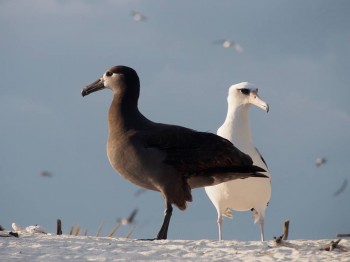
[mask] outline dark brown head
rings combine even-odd
[[[91,84],[85,87],[81,92],[82,96],[86,96],[93,92],[107,88],[112,90],[115,95],[122,97],[130,98],[137,101],[139,96],[140,89],[140,85],[139,78],[135,70],[129,67],[125,66],[114,66],[107,70],[103,75],[103,76]]]

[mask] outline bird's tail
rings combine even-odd
[[[253,165],[251,166],[232,166],[216,167],[207,169],[202,171],[201,175],[223,174],[229,173],[233,173],[246,174],[241,178],[252,177],[269,177],[259,172],[266,172],[266,170],[258,166]]]
[[[270,177],[260,172],[265,172],[265,170],[261,168],[256,166],[243,167],[239,166],[241,167],[236,167],[216,168],[209,171],[204,171],[199,174],[194,175],[189,177],[187,180],[191,188],[196,188],[216,185],[222,183],[233,180],[238,179],[244,179],[252,177],[257,178],[266,179]]]

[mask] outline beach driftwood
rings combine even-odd
[[[9,232],[9,235],[15,237],[17,237],[18,239],[19,235],[17,232],[11,232],[13,231]]]
[[[4,231],[2,230],[0,234],[0,237],[17,237],[18,239],[19,235],[17,232],[11,232],[13,231],[7,232],[9,231]]]
[[[77,226],[75,229],[75,236],[79,236],[80,230],[80,226]]]
[[[337,234],[336,237],[339,238],[349,238],[350,236],[350,234]]]
[[[69,235],[72,235],[74,230],[74,226],[71,226],[69,233]]]
[[[277,237],[275,235],[274,240],[276,245],[281,245],[283,241],[288,239],[289,229],[289,220],[286,220],[283,225],[283,234],[281,236]]]
[[[333,240],[328,244],[325,246],[319,249],[321,250],[328,251],[332,251],[336,248],[339,248],[339,245],[338,245],[341,240],[342,239],[337,239],[339,240],[333,241]]]
[[[287,220],[284,222],[283,231],[283,236],[282,240],[286,240],[288,239],[289,229],[289,220]]]
[[[61,219],[57,219],[57,235],[62,235],[62,226]]]

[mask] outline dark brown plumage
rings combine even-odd
[[[145,188],[161,192],[164,198],[167,207],[163,224],[156,239],[166,239],[173,204],[183,211],[186,207],[186,202],[192,201],[191,189],[221,183],[229,180],[250,177],[266,177],[259,173],[265,170],[252,165],[251,158],[234,147],[231,142],[214,134],[197,131],[183,127],[152,122],[140,113],[137,107],[140,90],[140,83],[136,72],[131,68],[123,66],[116,66],[111,68],[97,81],[83,89],[82,94],[84,96],[104,88],[111,89],[114,94],[113,99],[108,115],[109,135],[107,145],[107,153],[110,163],[118,173],[131,182]]]

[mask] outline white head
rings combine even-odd
[[[269,111],[269,107],[267,103],[261,99],[258,95],[258,88],[256,88],[253,84],[246,82],[243,82],[233,85],[229,88],[229,93],[227,99],[229,105],[235,105],[235,107],[246,106],[255,105],[260,108],[266,111],[267,112]]]

